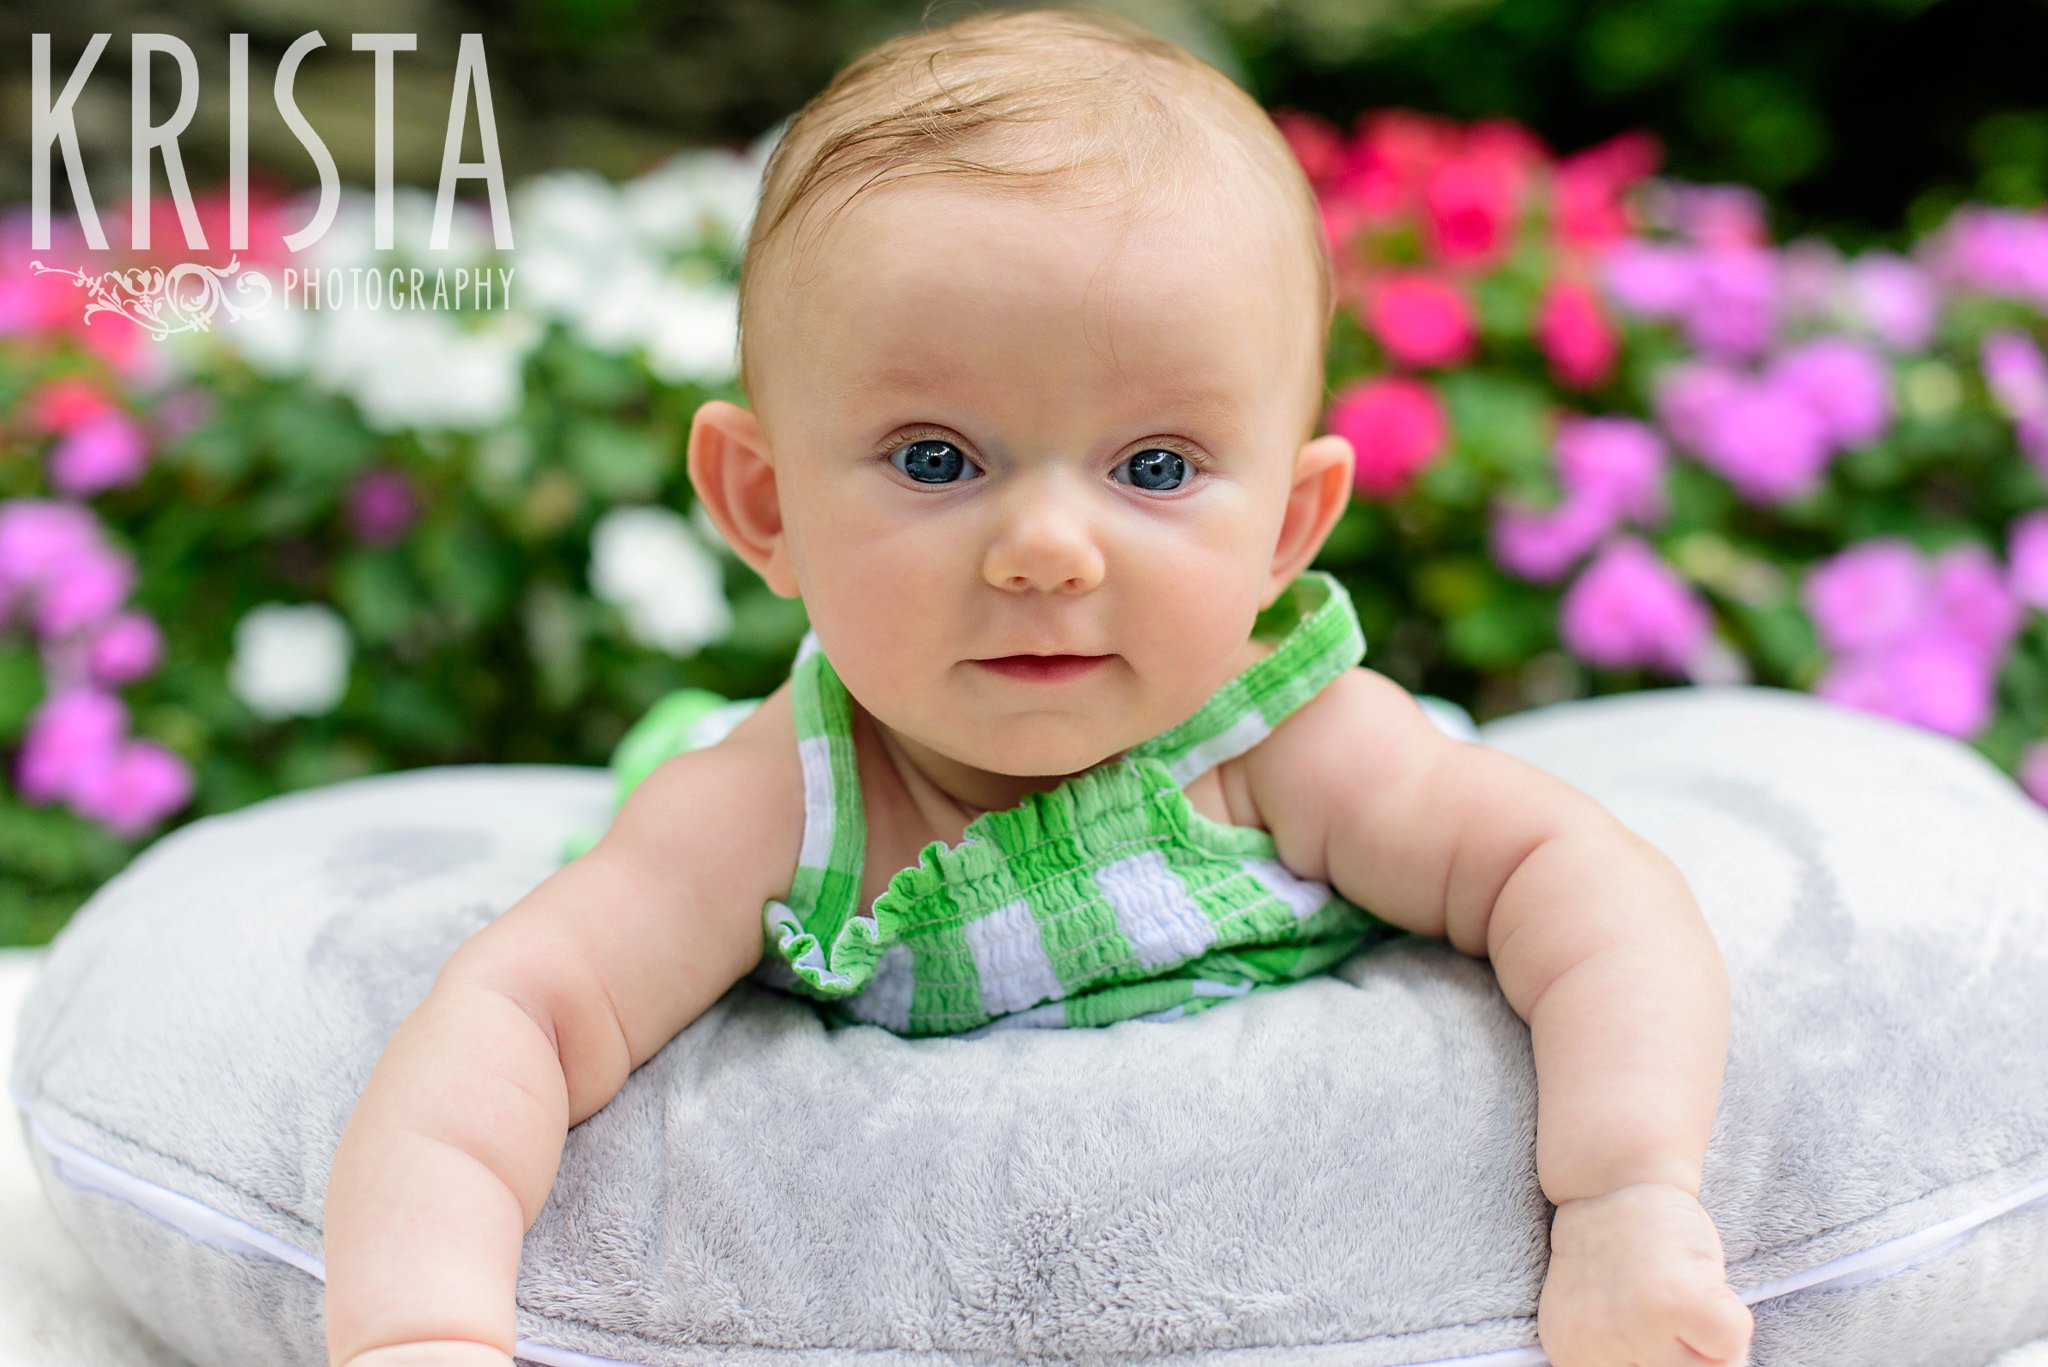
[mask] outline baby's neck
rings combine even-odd
[[[924,821],[941,831],[953,833],[984,811],[1005,810],[1021,804],[1028,793],[1052,790],[1074,775],[1019,776],[983,771],[953,759],[887,727],[855,702],[856,726],[864,726],[887,761],[887,769],[903,797]]]

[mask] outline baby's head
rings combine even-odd
[[[768,163],[741,277],[741,376],[752,410],[714,401],[699,410],[690,440],[691,478],[722,533],[779,595],[801,597],[825,654],[858,702],[902,739],[991,772],[1051,776],[1085,768],[1180,720],[1241,666],[1252,620],[1313,558],[1350,495],[1352,453],[1341,437],[1311,438],[1324,400],[1323,347],[1335,302],[1314,194],[1273,121],[1226,77],[1171,43],[1095,10],[989,12],[886,42],[856,59],[790,123]],[[1069,683],[1019,682],[975,662],[1004,655],[1061,653],[1113,657]]]

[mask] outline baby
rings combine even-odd
[[[1172,44],[1091,11],[987,13],[886,43],[856,60],[790,125],[769,163],[743,266],[741,379],[752,408],[710,401],[695,414],[687,457],[694,488],[721,534],[780,596],[801,598],[812,625],[791,678],[720,739],[669,757],[632,790],[604,837],[459,948],[388,1044],[334,1156],[325,1209],[326,1345],[336,1367],[508,1367],[521,1239],[549,1194],[567,1133],[739,979],[762,970],[860,1020],[912,1035],[1165,1017],[1320,970],[1388,922],[1491,960],[1506,998],[1531,1027],[1538,1086],[1537,1173],[1556,1210],[1537,1330],[1555,1367],[1742,1362],[1753,1329],[1697,1192],[1725,1062],[1730,993],[1720,955],[1679,871],[1593,801],[1526,762],[1444,736],[1400,686],[1356,663],[1364,647],[1342,588],[1311,564],[1351,495],[1353,452],[1342,437],[1316,436],[1333,281],[1311,190],[1272,121],[1225,77]],[[1026,898],[932,919],[918,900],[964,868],[999,872],[1037,834],[1094,861],[1105,933],[1041,942]],[[1216,871],[1252,870],[1223,914],[1170,882]],[[1166,852],[1106,862],[1118,844]],[[1150,898],[1152,922],[1121,919]]]

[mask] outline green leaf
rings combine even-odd
[[[14,743],[24,734],[29,717],[43,699],[45,686],[41,664],[35,653],[24,644],[0,643],[0,743]]]
[[[586,421],[570,428],[564,451],[567,465],[597,499],[612,501],[641,501],[655,497],[664,476],[679,454],[661,430],[606,422]]]
[[[359,638],[368,646],[384,645],[405,633],[419,618],[422,606],[419,592],[399,553],[391,550],[359,550],[346,555],[337,567],[334,580],[335,599]]]

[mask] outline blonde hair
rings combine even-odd
[[[1266,112],[1228,77],[1176,44],[1101,9],[1070,7],[974,13],[938,28],[901,34],[858,55],[790,121],[765,165],[759,198],[742,260],[739,285],[739,367],[742,384],[752,398],[745,338],[748,301],[777,252],[793,261],[810,205],[859,178],[829,210],[826,225],[867,189],[886,180],[926,174],[958,177],[978,186],[1035,193],[1078,203],[1114,205],[1126,219],[1148,200],[1215,211],[1197,192],[1220,150],[1254,175],[1254,197],[1284,208],[1314,278],[1320,326],[1314,340],[1315,410],[1324,396],[1322,354],[1336,305],[1333,271],[1313,190],[1290,147]]]

